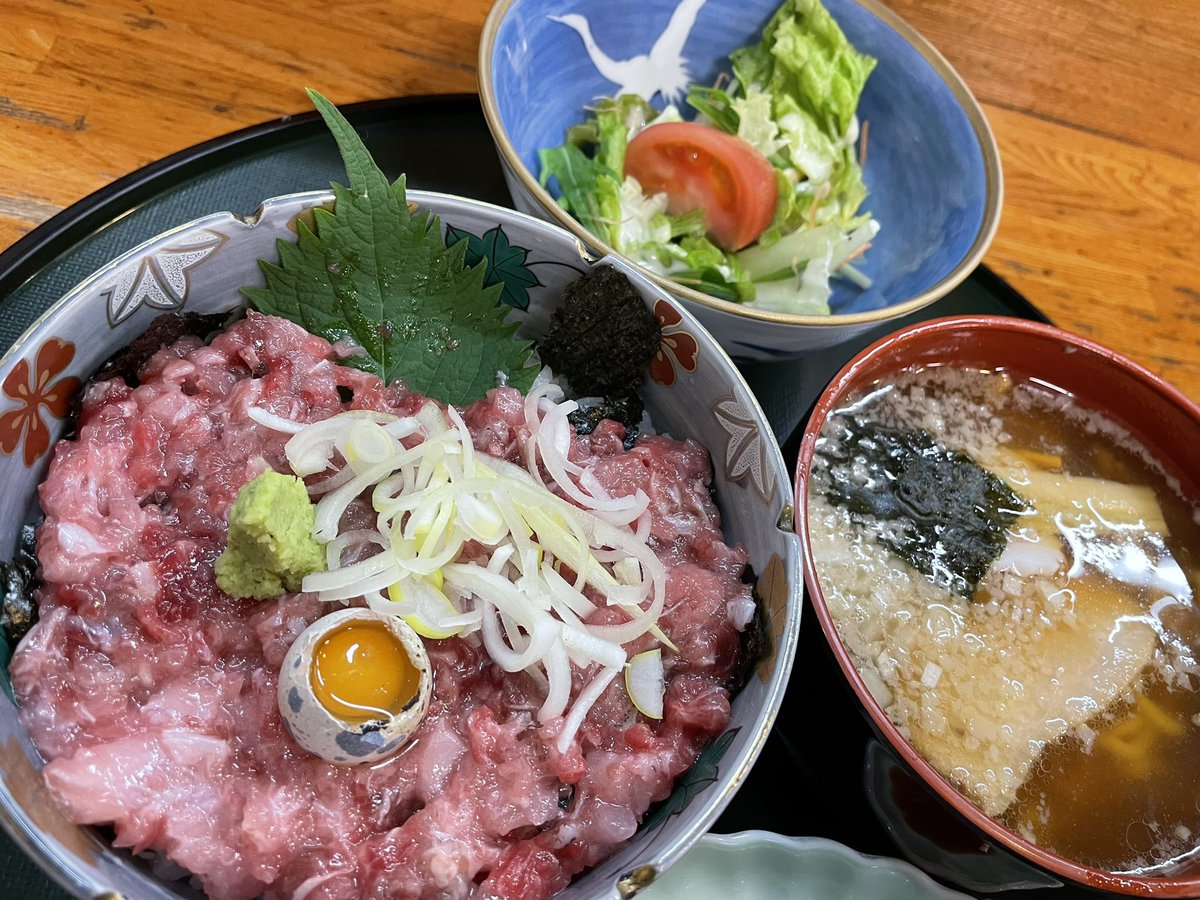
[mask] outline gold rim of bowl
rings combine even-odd
[[[515,0],[495,0],[482,28],[478,58],[479,92],[486,121],[506,165],[545,210],[586,245],[604,254],[620,257],[665,290],[690,301],[720,312],[785,325],[825,327],[875,323],[911,313],[943,297],[959,284],[980,264],[998,229],[1003,200],[1003,180],[998,148],[990,127],[976,98],[945,57],[901,17],[876,0],[855,0],[905,39],[930,65],[952,91],[967,116],[980,147],[987,189],[982,221],[971,247],[957,265],[933,286],[908,300],[871,311],[823,316],[798,315],[760,309],[719,299],[676,283],[631,260],[584,229],[576,219],[565,211],[522,163],[504,127],[495,100],[491,69],[491,58],[500,23]]]

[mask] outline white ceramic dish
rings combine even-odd
[[[833,840],[815,837],[789,837],[763,831],[749,831],[731,835],[705,835],[663,878],[639,895],[647,900],[775,900],[947,900],[967,897],[940,885],[915,867],[897,860],[865,855]]]

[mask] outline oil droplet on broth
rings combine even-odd
[[[400,641],[384,624],[377,622],[354,622],[331,631],[314,646],[310,677],[312,689],[319,703],[334,716],[347,722],[357,723],[399,714],[418,692],[420,676]]]

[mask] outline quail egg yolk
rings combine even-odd
[[[349,723],[358,723],[397,715],[418,693],[420,677],[405,648],[390,630],[382,622],[354,622],[333,630],[320,641],[312,651],[311,686],[316,699],[333,716]]]

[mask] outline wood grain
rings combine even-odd
[[[1192,0],[1065,0],[1051,5],[1032,0],[891,0],[892,6],[946,54],[983,103],[1001,149],[1006,182],[1003,222],[986,261],[1059,324],[1122,351],[1200,400],[1200,138],[1200,24]],[[209,137],[308,108],[302,87],[315,86],[337,102],[410,94],[474,91],[476,47],[489,0],[359,2],[236,0],[128,2],[124,0],[3,0],[0,33],[0,247],[7,246],[50,215],[131,170]]]

